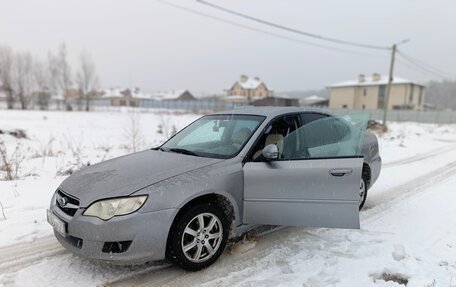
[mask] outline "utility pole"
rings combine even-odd
[[[391,49],[391,57],[389,70],[388,81],[386,89],[385,100],[384,98],[383,107],[384,110],[383,115],[383,124],[386,128],[387,114],[388,109],[390,94],[391,88],[394,76],[393,75],[395,59],[396,49],[398,44],[399,45],[405,43],[409,41],[409,39],[405,39],[405,40],[393,45]]]

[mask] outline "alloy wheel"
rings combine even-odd
[[[221,221],[216,215],[207,212],[196,215],[186,226],[182,235],[181,246],[183,252],[186,258],[192,262],[198,263],[203,262],[211,258],[216,253],[219,248],[223,238],[223,227]]]

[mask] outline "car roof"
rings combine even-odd
[[[256,106],[244,106],[246,107],[241,107],[231,110],[214,113],[215,114],[231,114],[254,115],[260,115],[268,117],[273,117],[289,113],[315,112],[316,112],[328,115],[330,114],[322,109],[313,108],[297,107],[287,107],[265,106],[260,107]]]

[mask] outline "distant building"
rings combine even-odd
[[[273,96],[273,91],[267,87],[265,83],[258,77],[249,78],[249,77],[245,75],[241,75],[239,81],[235,82],[229,90],[227,90],[227,97],[225,97],[225,101],[234,102],[252,102],[259,99]]]
[[[295,98],[289,98],[288,96],[284,95],[281,95],[277,96],[273,96],[265,97],[256,100],[251,103],[254,106],[299,106],[299,100]]]
[[[100,100],[107,101],[107,105],[114,106],[118,106],[137,107],[139,99],[148,98],[150,99],[150,95],[145,93],[138,88],[128,88],[124,89],[120,88],[108,88],[97,92],[98,98]]]
[[[335,108],[362,109],[383,109],[386,95],[386,88],[388,80],[388,76],[383,76],[375,73],[370,77],[360,74],[357,80],[346,81],[329,86],[330,90],[329,108]],[[388,105],[388,109],[422,110],[424,105],[424,98],[425,86],[416,82],[396,77],[393,78]]]
[[[7,95],[7,90],[8,92],[7,88],[6,88],[2,85],[0,85],[0,101],[6,101]]]
[[[300,103],[305,106],[312,106],[327,107],[329,104],[329,99],[320,96],[314,95],[312,95],[301,100]]]
[[[166,101],[189,101],[196,100],[196,98],[187,90],[178,90],[174,91],[160,91],[154,94],[152,98],[157,100]]]

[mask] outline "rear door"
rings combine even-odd
[[[251,156],[244,166],[244,206],[243,219],[245,223],[323,227],[350,228],[359,228],[359,190],[363,161],[361,150],[365,119],[358,120],[358,124],[334,117],[320,116],[315,117],[310,120],[305,114],[275,118],[269,125],[251,152]],[[275,143],[279,148],[279,156],[277,160],[267,161],[259,154],[266,143]]]

